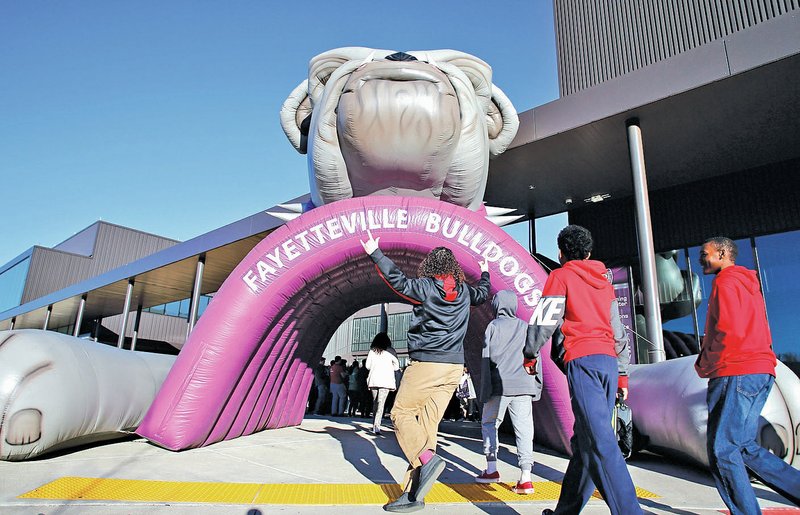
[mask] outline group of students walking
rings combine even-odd
[[[540,398],[542,387],[541,349],[552,338],[554,361],[566,375],[575,422],[571,455],[555,510],[544,510],[543,515],[580,513],[597,487],[612,514],[642,514],[635,489],[610,422],[617,397],[627,399],[630,352],[627,334],[620,320],[617,302],[602,262],[590,259],[593,243],[589,230],[572,224],[558,234],[560,268],[551,272],[529,324],[516,317],[517,301],[514,291],[499,291],[491,301],[496,317],[485,330],[481,375],[482,429],[486,467],[475,479],[483,483],[500,481],[497,468],[498,428],[509,411],[516,439],[520,477],[513,489],[518,494],[533,494],[533,425],[532,402]],[[715,238],[705,243],[701,257],[704,273],[717,275],[709,302],[706,335],[696,367],[701,377],[709,377],[708,401],[709,413],[708,448],[711,470],[722,498],[733,514],[760,513],[748,479],[747,468],[760,477],[765,483],[795,503],[800,503],[800,472],[758,446],[755,440],[758,416],[773,382],[775,361],[760,292],[755,274],[735,264],[735,244],[727,238]],[[436,247],[422,260],[415,279],[407,277],[379,248],[379,238],[368,231],[363,247],[389,285],[414,305],[407,339],[410,362],[399,385],[391,415],[397,440],[408,462],[401,496],[383,506],[388,512],[411,512],[423,509],[425,497],[445,467],[445,461],[436,454],[438,425],[464,371],[464,340],[471,307],[488,301],[490,282],[487,261],[480,262],[481,277],[474,285],[468,284],[454,254],[446,247]]]

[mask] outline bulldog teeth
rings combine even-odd
[[[278,204],[278,207],[280,207],[293,212],[296,213],[303,213],[305,210],[304,205],[301,203],[291,203],[287,204]]]
[[[505,215],[512,212],[516,210],[515,208],[505,208],[485,205],[487,216],[498,216]]]
[[[501,227],[511,223],[525,216],[526,215],[513,215],[509,216],[488,216],[485,218],[499,227]]]
[[[301,216],[303,213],[293,213],[275,212],[267,211],[266,213],[270,215],[280,219],[286,222],[291,221]]]

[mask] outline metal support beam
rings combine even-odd
[[[102,326],[102,317],[98,317],[95,321],[93,339],[96,342],[98,342],[100,333]]]
[[[190,310],[188,318],[187,338],[192,331],[196,323],[199,304],[200,292],[201,292],[203,275],[205,260],[205,255],[200,255],[196,267],[196,271],[191,300],[190,303]]]
[[[15,325],[16,319],[15,317],[11,319],[9,330],[13,330]]]
[[[87,294],[83,294],[81,298],[78,309],[76,317],[74,330],[73,332],[73,336],[78,337],[80,333],[80,329],[85,308],[87,298]]]
[[[143,307],[141,303],[137,305],[136,317],[133,330],[131,346],[130,350],[135,351],[138,338],[139,327],[142,315],[142,311]]]
[[[379,332],[384,332],[388,333],[388,319],[387,308],[388,304],[384,303],[381,303],[380,308],[380,313]]]
[[[49,305],[47,308],[45,317],[42,329],[46,331],[48,327],[52,311],[52,305]]]
[[[666,360],[665,355],[658,292],[652,229],[650,214],[642,135],[637,119],[627,120],[627,132],[632,173],[636,216],[636,222],[642,281],[642,288],[644,296],[644,305],[648,344],[648,358],[649,364]]]
[[[529,213],[529,253],[532,255],[537,252],[536,237],[535,219],[533,213]]]
[[[125,336],[133,291],[134,283],[134,279],[130,278],[128,281],[123,311],[119,331],[117,347],[122,349],[124,345]]]
[[[694,275],[690,258],[689,249],[685,247],[684,253],[687,264],[687,270],[689,282],[689,287],[692,310],[692,316],[694,333],[698,347],[700,343],[699,322],[698,319],[694,296]]]

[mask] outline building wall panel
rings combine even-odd
[[[566,96],[643,67],[800,9],[800,0],[605,0],[600,2],[589,0],[554,0],[554,13],[556,24],[556,42],[560,95]]]
[[[100,222],[92,254],[88,257],[58,250],[39,247],[35,247],[31,257],[31,266],[22,301],[24,303],[119,267],[174,245],[177,241],[114,225]]]

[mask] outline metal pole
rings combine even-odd
[[[138,339],[138,335],[142,313],[143,307],[141,303],[137,305],[136,317],[133,330],[131,346],[130,350],[134,351],[136,348],[136,344]]]
[[[684,252],[687,263],[687,270],[689,281],[690,296],[692,308],[693,325],[696,341],[699,348],[700,340],[699,325],[696,308],[694,293],[693,271],[688,248],[684,248]]]
[[[15,325],[16,319],[15,317],[11,319],[9,330],[13,330]]]
[[[664,347],[658,294],[652,231],[642,137],[641,130],[637,119],[627,120],[627,132],[633,180],[637,227],[637,234],[639,246],[643,293],[648,342],[648,359],[650,363],[660,362],[666,360]]]
[[[122,319],[120,324],[117,347],[122,349],[124,345],[125,336],[130,308],[134,284],[134,279],[130,278],[128,281],[125,300],[122,315]]]
[[[204,268],[205,256],[201,255],[198,259],[190,306],[190,311],[188,321],[187,338],[194,328],[197,318],[198,308]]]
[[[86,300],[87,300],[87,296],[85,293],[81,298],[75,322],[75,327],[73,332],[73,336],[78,337],[80,333],[80,329],[84,312]]]
[[[536,241],[536,236],[535,221],[533,213],[529,213],[529,252],[531,255],[536,254],[537,250]]]
[[[767,319],[767,323],[769,323],[767,307],[764,291],[765,289],[764,284],[762,279],[760,263],[758,252],[754,236],[752,237],[750,239],[751,248],[754,260],[754,264],[757,275],[761,289],[762,297],[762,302],[764,303],[765,315]]]
[[[102,327],[102,317],[98,317],[95,321],[94,332],[93,340],[97,343],[99,339],[99,335]]]
[[[388,324],[387,303],[381,303],[380,311],[380,315],[379,332],[384,332],[388,333]]]
[[[48,327],[52,311],[52,305],[49,305],[47,308],[45,317],[42,329],[46,331]]]

